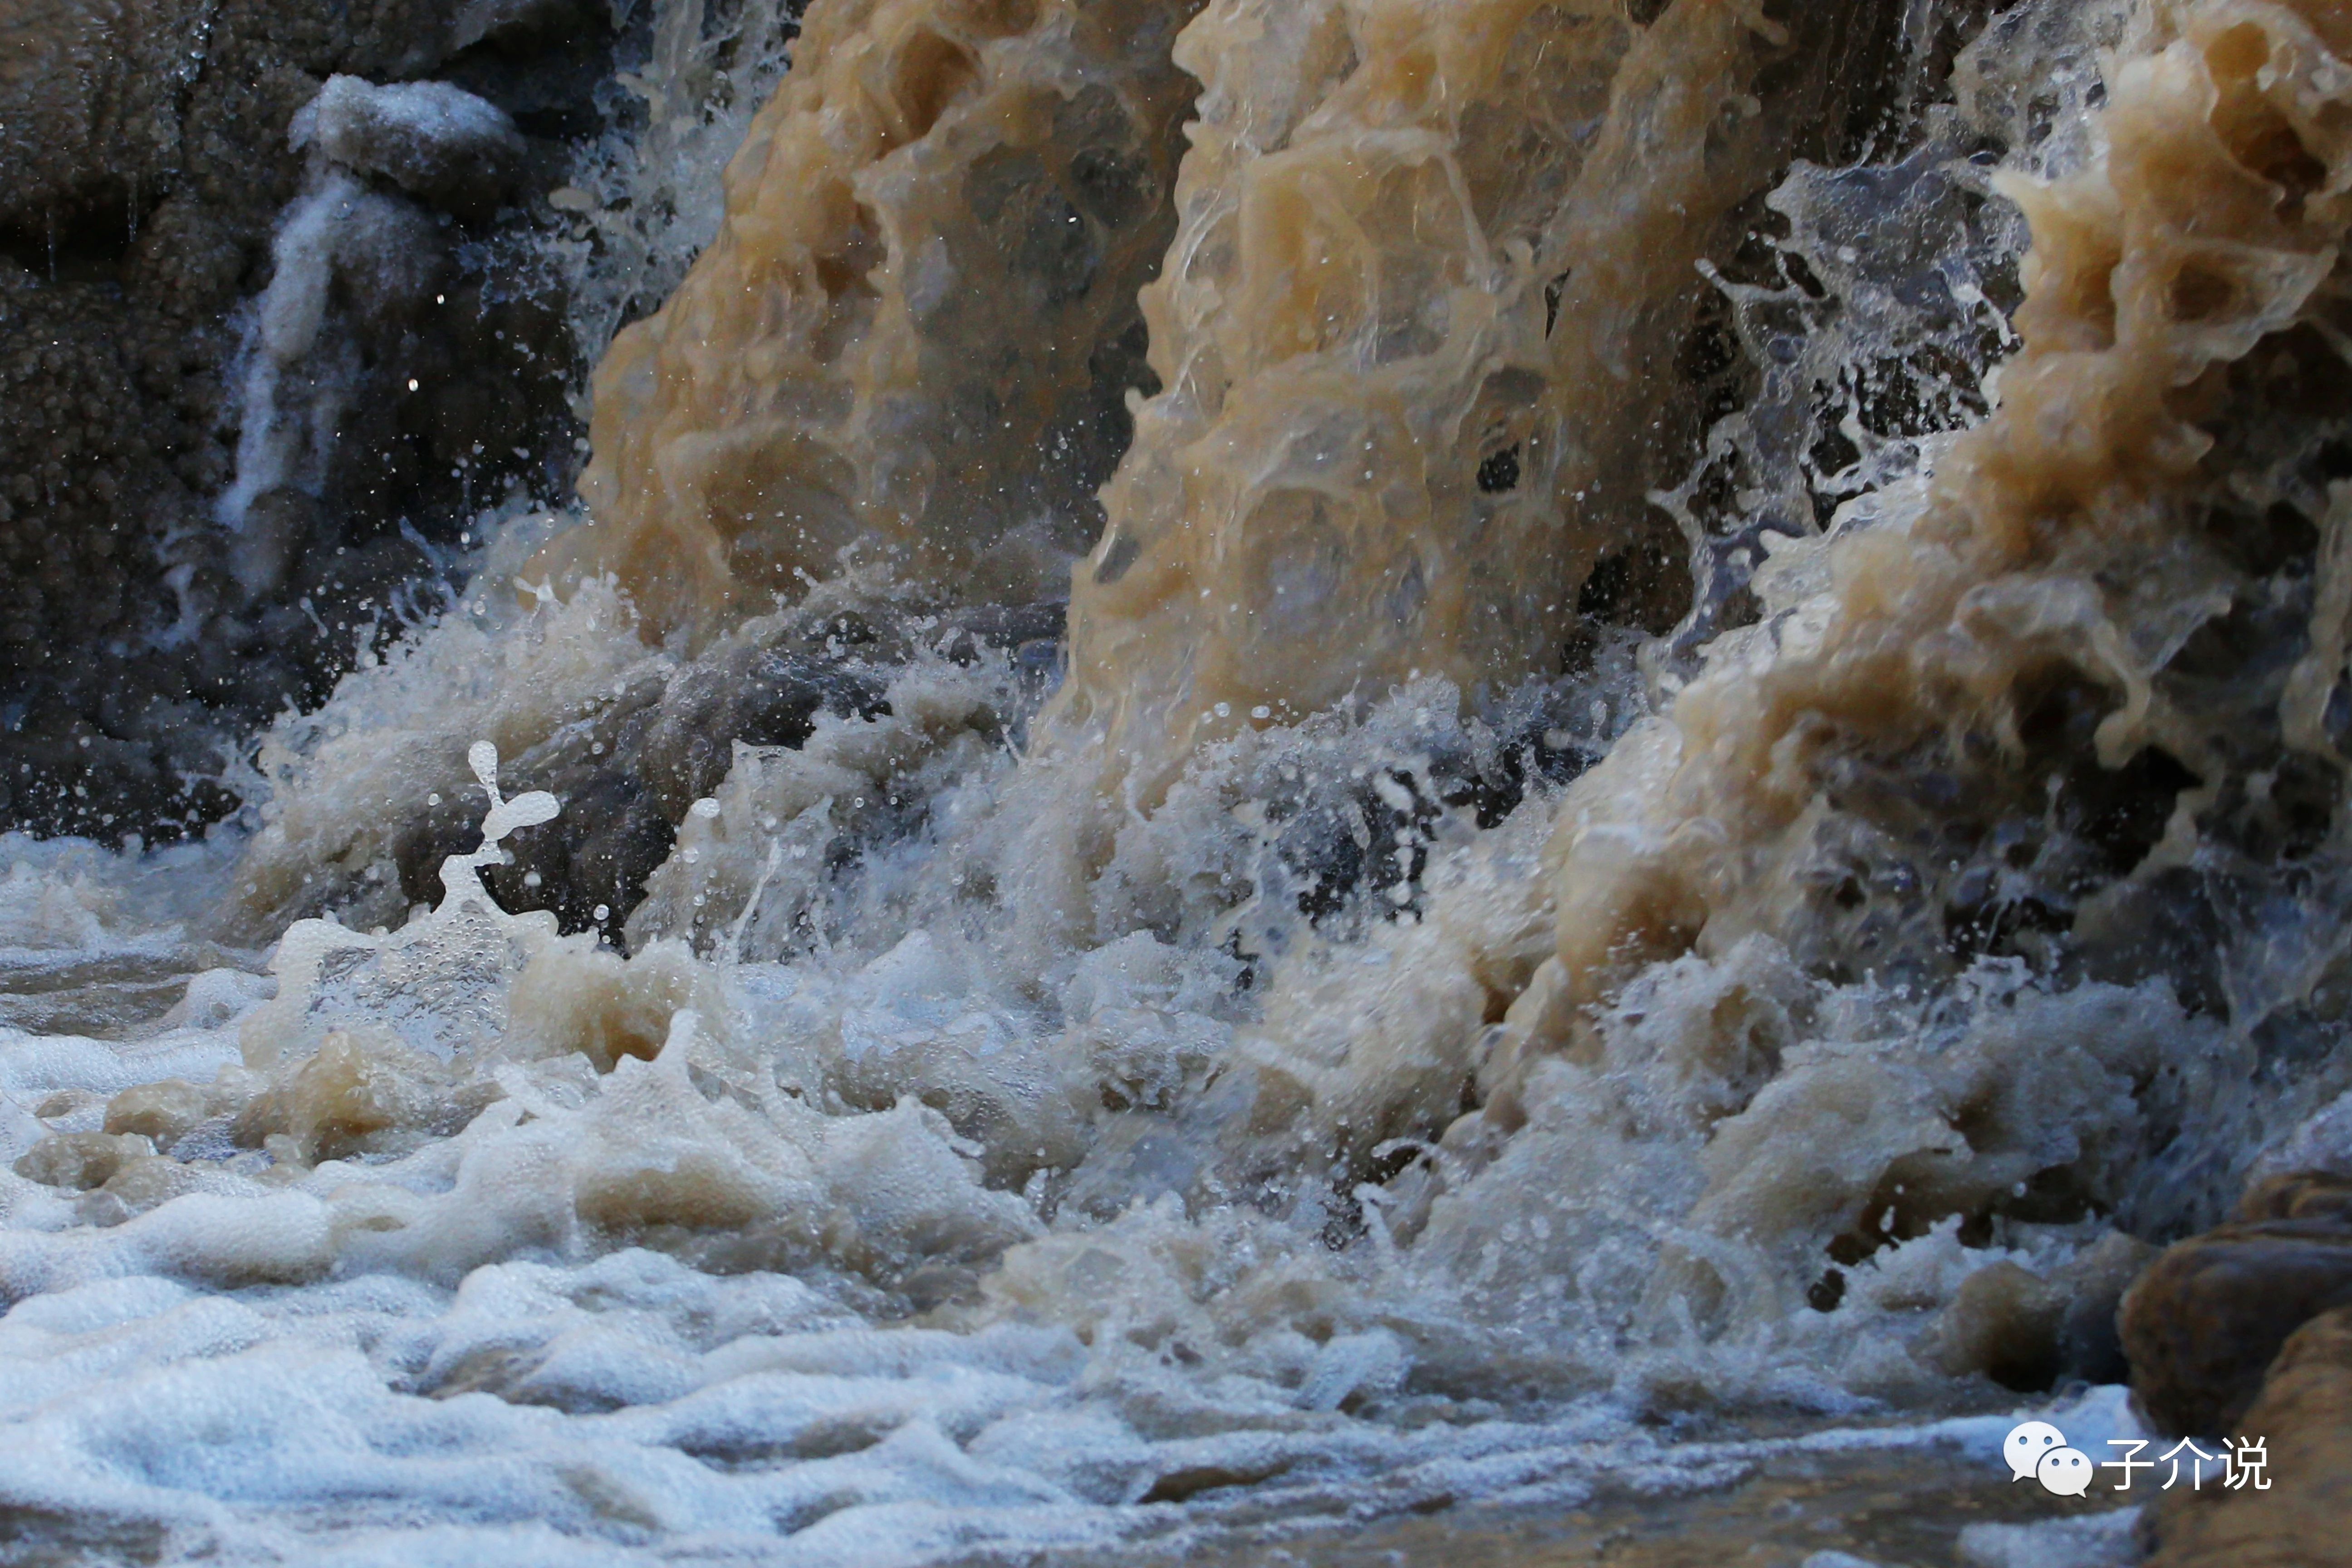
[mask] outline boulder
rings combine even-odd
[[[2352,1562],[2345,1527],[2352,1519],[2352,1308],[2337,1308],[2312,1319],[2289,1335],[2252,1405],[2230,1427],[2230,1436],[2263,1443],[2265,1490],[2251,1479],[2234,1488],[2212,1482],[2195,1489],[2176,1486],[2163,1492],[2156,1515],[2157,1550],[2147,1568],[2305,1568]]]
[[[2280,1348],[2305,1322],[2333,1309],[2352,1305],[2352,1222],[2332,1210],[2316,1178],[2297,1189],[2290,1177],[2248,1194],[2256,1212],[2305,1215],[2241,1220],[2169,1247],[2126,1294],[2119,1324],[2136,1399],[2157,1430],[2172,1435],[2219,1436],[2237,1429]]]

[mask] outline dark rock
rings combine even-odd
[[[392,595],[437,573],[433,556],[511,482],[551,497],[568,486],[575,431],[566,397],[579,369],[560,297],[488,287],[492,253],[540,218],[505,203],[557,182],[565,149],[542,138],[598,132],[615,37],[602,7],[579,7],[559,26],[503,26],[461,45],[462,0],[23,0],[0,8],[0,828],[169,837],[220,816],[236,803],[221,780],[241,738],[289,703],[315,704],[369,640],[394,634]],[[329,114],[341,153],[403,214],[395,289],[353,258],[333,282],[326,329],[350,391],[321,473],[257,501],[259,538],[233,535],[215,514],[235,472],[244,385],[230,373],[243,341],[237,310],[268,286],[280,217],[314,172],[291,124],[332,78],[357,79],[372,103],[387,93],[459,100],[413,79],[445,74],[489,108],[479,136],[409,138]]]
[[[862,657],[869,653],[903,656],[903,649],[861,623],[828,625],[792,646],[738,646],[694,666],[665,684],[642,682],[596,715],[572,725],[504,764],[501,774],[510,790],[544,789],[557,795],[563,810],[551,823],[517,831],[507,842],[511,862],[485,871],[485,883],[509,910],[551,910],[565,931],[598,928],[618,942],[627,915],[642,899],[645,879],[668,857],[678,826],[694,803],[718,789],[732,766],[734,745],[797,746],[809,738],[820,712],[869,719],[884,712],[885,673]],[[430,805],[394,842],[403,894],[413,903],[438,900],[442,859],[477,845],[483,801],[470,793]]]
[[[460,7],[453,24],[451,43],[454,49],[463,50],[488,40],[505,42],[527,38],[558,29],[579,27],[584,20],[581,0],[469,0]]]
[[[721,659],[698,665],[682,676],[625,747],[639,765],[639,778],[674,821],[719,785],[732,766],[732,744],[797,746],[806,740],[821,710],[871,718],[880,711],[883,682],[873,671],[848,663],[841,657],[774,649],[745,649]]]
[[[69,241],[89,223],[112,221],[127,244],[124,213],[139,205],[138,186],[158,194],[180,157],[182,105],[204,63],[202,0],[16,0],[0,14],[0,166],[11,176],[0,185],[0,229],[39,253],[60,237]]]
[[[917,643],[967,664],[988,650],[1058,667],[1065,605],[1051,602],[1025,605],[972,607],[913,630],[844,613],[774,632],[772,640],[724,647],[668,679],[644,679],[601,709],[501,764],[501,780],[509,792],[547,789],[562,803],[557,818],[507,838],[509,863],[485,870],[484,882],[507,910],[551,910],[565,931],[597,928],[618,945],[647,878],[668,856],[688,809],[718,790],[733,766],[735,744],[796,747],[806,742],[822,714],[870,720],[888,712],[883,697],[892,670],[913,657]],[[403,895],[412,905],[439,900],[442,861],[477,847],[484,799],[470,789],[425,805],[394,840],[394,855]]]
[[[967,666],[979,658],[981,648],[1018,649],[1037,642],[1058,644],[1064,636],[1067,606],[1065,601],[1045,601],[1023,605],[971,607],[956,613],[933,645],[950,659]]]
[[[2340,1219],[2319,1217],[2227,1224],[2168,1249],[2124,1299],[2120,1327],[2137,1402],[2157,1430],[2174,1435],[2215,1436],[2237,1430],[2281,1344],[2304,1323],[2324,1311],[2352,1303],[2352,1226]]]

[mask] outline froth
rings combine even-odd
[[[2336,416],[2346,72],[2333,10],[2217,1],[2022,9],[1999,20],[1880,163],[1790,165],[1837,108],[1805,49],[1843,8],[1793,22],[1683,0],[1637,27],[1615,6],[1211,4],[1161,58],[1147,7],[1114,40],[1082,6],[925,7],[828,5],[731,181],[730,229],[665,315],[627,333],[604,371],[588,521],[541,563],[578,567],[563,591],[435,627],[264,744],[278,791],[239,870],[235,931],[281,936],[267,1001],[229,985],[124,1050],[58,1036],[7,1059],[27,1093],[0,1259],[8,1334],[58,1358],[136,1320],[158,1431],[191,1435],[241,1375],[260,1388],[220,1460],[133,1435],[129,1394],[66,1370],[16,1467],[26,1495],[215,1532],[327,1504],[555,1521],[614,1541],[789,1531],[806,1556],[940,1550],[950,1510],[1061,1542],[1127,1527],[1098,1510],[1499,1455],[1667,1411],[1927,1408],[2107,1367],[2095,1334],[2144,1244],[2209,1217],[2260,1150],[2341,1152],[2340,948],[2345,508],[2313,421]],[[992,564],[1033,591],[1012,484],[1171,230],[1146,303],[1159,376],[1074,597],[1066,685],[1038,636],[1007,649],[940,619]],[[595,925],[492,896],[522,817],[467,757],[483,741],[509,772],[599,755],[627,714],[635,788],[667,811],[642,903]],[[922,268],[986,229],[988,190],[1034,216],[1112,142],[1160,183],[1150,213],[1009,252],[1052,311],[1026,336],[969,310],[953,322],[1013,354],[958,363]],[[793,707],[792,737],[718,747],[682,716],[751,658],[824,647],[844,699]],[[401,815],[435,794],[488,806],[496,830],[411,911],[392,867]],[[60,865],[0,884],[27,948],[119,941],[120,908]],[[1692,612],[1675,639],[1598,561],[1642,549],[1666,517],[1687,529]],[[1712,312],[1763,360],[1709,431],[1675,357]],[[956,398],[1027,374],[1035,405],[958,447]],[[855,532],[898,552],[759,615]],[[1194,149],[1165,187],[1182,66],[1204,83]],[[1739,276],[1708,258],[1761,211],[1789,225]],[[1874,223],[1937,236],[1937,258],[1861,256]],[[2054,83],[2050,135],[2011,69]],[[1806,378],[1867,362],[1833,398]]]

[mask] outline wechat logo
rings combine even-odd
[[[2052,1494],[2071,1497],[2084,1495],[2090,1486],[2096,1470],[2085,1453],[2068,1445],[2059,1427],[2043,1421],[2026,1421],[2012,1428],[2004,1440],[2001,1450],[2012,1471],[2012,1483],[2032,1477]]]

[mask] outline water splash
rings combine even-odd
[[[460,1452],[520,1451],[511,1490],[471,1517],[555,1519],[632,1548],[698,1531],[783,1534],[815,1561],[871,1521],[908,1558],[946,1550],[925,1520],[1027,1544],[1108,1539],[1218,1490],[1343,1506],[1381,1472],[1498,1490],[1522,1454],[1605,1439],[1617,1470],[1702,1486],[1700,1447],[1635,1450],[1631,1420],[1946,1414],[2115,1367],[2101,1327],[2149,1243],[2206,1220],[2257,1158],[2335,1159],[2340,1148],[2342,521],[2324,437],[2337,426],[2342,51],[2330,15],[2222,0],[2023,6],[1986,22],[1939,107],[1914,91],[1942,35],[1906,6],[1903,83],[1845,115],[1826,84],[1762,92],[1817,26],[1681,0],[1638,27],[1617,6],[1284,7],[1217,0],[1169,48],[1206,83],[1149,309],[1160,377],[1058,639],[971,619],[952,572],[751,572],[797,469],[759,469],[729,403],[623,387],[610,471],[643,487],[520,576],[551,594],[433,627],[270,739],[276,797],[238,874],[247,930],[340,905],[387,928],[297,921],[217,1073],[132,1085],[100,1054],[6,1186],[0,1279],[32,1335],[153,1319],[152,1375],[221,1398],[191,1350],[229,1291],[272,1411],[326,1427],[289,1365],[316,1311],[343,1406]],[[764,125],[782,139],[880,71],[848,184],[970,179],[988,107],[1076,57],[1074,7],[842,7]],[[884,321],[763,359],[761,331],[693,342],[698,310],[836,306],[853,209],[727,241],[608,375],[677,364],[886,457],[904,429],[835,397],[852,361],[934,345]],[[652,872],[587,919],[500,907],[492,878],[588,858],[595,792],[629,788],[666,811]],[[276,1529],[346,1482],[320,1464],[249,1506],[157,1459],[105,1506],[216,1534]],[[471,773],[490,800],[482,841],[398,931],[402,821]],[[20,1484],[92,1507],[130,1443],[98,1384],[65,1379],[58,1465]],[[1679,639],[1608,560],[1669,527],[1691,564]],[[719,747],[693,719],[751,688],[781,736]],[[914,291],[922,255],[879,225],[856,271]],[[459,1483],[421,1464],[378,1484],[455,1513]],[[950,486],[907,537],[969,550]],[[739,164],[733,224],[767,214],[769,161]],[[814,236],[806,265],[764,295],[743,279]],[[2210,207],[2236,239],[2185,238]]]

